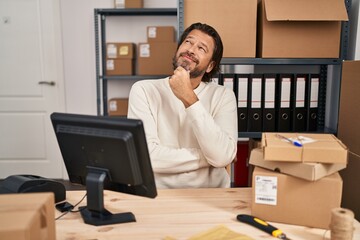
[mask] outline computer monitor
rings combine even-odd
[[[104,198],[103,191],[104,189],[137,195],[152,198],[157,197],[157,192],[146,140],[142,121],[140,120],[106,116],[98,116],[63,113],[51,113],[51,119],[70,182],[85,185],[87,193],[87,206],[79,208],[85,223],[98,226],[110,224],[136,221],[135,217],[131,212],[112,214],[104,208]]]

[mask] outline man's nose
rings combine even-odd
[[[194,44],[192,45],[188,48],[188,50],[190,53],[194,53],[196,48],[196,45]]]

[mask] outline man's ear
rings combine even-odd
[[[211,71],[214,67],[215,66],[215,62],[213,61],[211,61],[208,66],[206,70],[207,73],[211,72]]]

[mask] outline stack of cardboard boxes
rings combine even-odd
[[[107,43],[106,52],[106,75],[133,75],[134,73],[134,61],[135,45],[134,43],[116,42],[114,43]]]
[[[252,185],[253,189],[252,196],[252,214],[260,218],[270,221],[285,223],[325,229],[329,229],[331,217],[331,209],[336,208],[341,206],[342,191],[342,180],[338,172],[346,167],[347,161],[348,149],[341,141],[331,134],[308,134],[282,133],[280,134],[290,139],[303,139],[301,148],[277,136],[277,133],[263,133],[261,147],[252,151],[250,157],[250,164],[255,166],[253,173]]]
[[[214,27],[218,31],[222,38],[224,46],[224,57],[249,57],[270,58],[336,58],[340,57],[341,22],[349,20],[343,0],[336,0],[328,1],[324,0],[310,1],[292,1],[274,0],[270,1],[260,0],[224,0],[220,2],[217,0],[207,0],[205,5],[202,0],[184,0],[184,28],[195,22],[201,22],[206,23]]]
[[[138,59],[137,74],[140,75],[170,75],[173,73],[173,69],[172,60],[174,56],[176,50],[177,44],[175,36],[175,28],[171,26],[147,26],[147,43],[138,43],[138,54],[137,61]]]
[[[171,75],[173,72],[172,60],[175,54],[177,44],[175,34],[175,28],[172,26],[147,26],[147,43],[138,43],[138,49],[137,54],[135,54],[135,43],[123,43],[119,42],[115,43],[107,43],[107,56],[106,75],[132,75],[136,72],[137,75]],[[128,107],[128,99],[124,98],[113,98],[108,101],[108,114],[111,116],[126,116]],[[135,59],[135,55],[138,57]]]

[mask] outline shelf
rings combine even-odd
[[[291,59],[282,59],[262,58],[224,58],[220,61],[222,65],[340,65],[342,61],[339,59],[321,59],[317,58]]]
[[[134,9],[136,8],[130,9],[117,9],[114,8],[110,9],[95,9],[95,14],[97,14],[107,16],[117,16],[121,15],[128,16],[176,16],[177,14],[177,8],[140,8]]]
[[[114,76],[100,76],[101,79],[106,80],[136,80],[153,79],[159,79],[164,78],[169,76],[167,75],[118,75]]]

